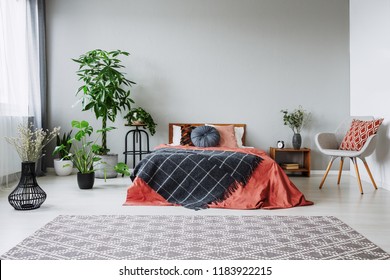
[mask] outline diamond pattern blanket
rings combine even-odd
[[[155,151],[142,160],[136,167],[131,177],[132,181],[137,176],[143,179],[152,188],[169,202],[193,209],[197,209],[206,208],[209,203],[220,201],[224,199],[239,186],[244,186],[249,179],[253,171],[263,159],[256,155],[232,151],[218,150],[201,150],[179,149],[162,148]]]

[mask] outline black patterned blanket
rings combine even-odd
[[[245,186],[253,171],[263,159],[255,155],[238,152],[225,151],[221,150],[192,150],[184,149],[162,148],[153,152],[142,160],[136,167],[131,176],[132,181],[137,176],[143,179],[152,188],[169,202],[196,210],[207,207],[207,204],[220,201],[224,199],[240,185]]]

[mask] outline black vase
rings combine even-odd
[[[302,141],[301,135],[298,133],[294,133],[292,140],[292,144],[294,149],[300,149]]]
[[[94,172],[90,173],[82,173],[78,172],[77,175],[77,179],[78,185],[80,189],[90,189],[93,187],[95,178],[95,174]]]
[[[40,187],[37,183],[36,178],[35,166],[35,162],[22,162],[21,178],[18,184],[14,190],[9,194],[8,199],[9,203],[17,210],[31,210],[39,208],[46,199],[47,195]]]

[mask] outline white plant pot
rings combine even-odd
[[[71,174],[73,170],[73,162],[70,160],[66,160],[54,159],[54,167],[55,173],[59,176],[67,176]]]
[[[99,179],[109,178],[113,178],[117,177],[117,173],[114,169],[115,166],[118,162],[118,154],[110,154],[106,155],[98,156],[101,157],[101,160],[97,162],[94,166],[95,172],[95,178],[101,178]]]

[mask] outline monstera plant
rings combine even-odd
[[[109,178],[116,177],[116,173],[113,168],[118,161],[118,155],[113,155],[114,159],[104,157],[109,151],[107,144],[107,131],[115,128],[107,125],[108,121],[114,122],[119,112],[123,110],[131,110],[131,104],[135,102],[130,97],[130,86],[135,83],[125,77],[125,73],[120,71],[125,67],[121,63],[120,56],[129,56],[129,53],[121,50],[108,51],[97,49],[88,52],[82,55],[77,59],[72,60],[80,65],[77,73],[79,80],[83,83],[79,88],[76,94],[80,96],[83,111],[93,110],[96,119],[101,120],[102,124],[101,128],[102,136],[101,148],[98,153],[102,158],[102,163],[107,166],[103,168],[97,168],[105,171],[96,175],[97,178],[103,178],[103,176]]]

